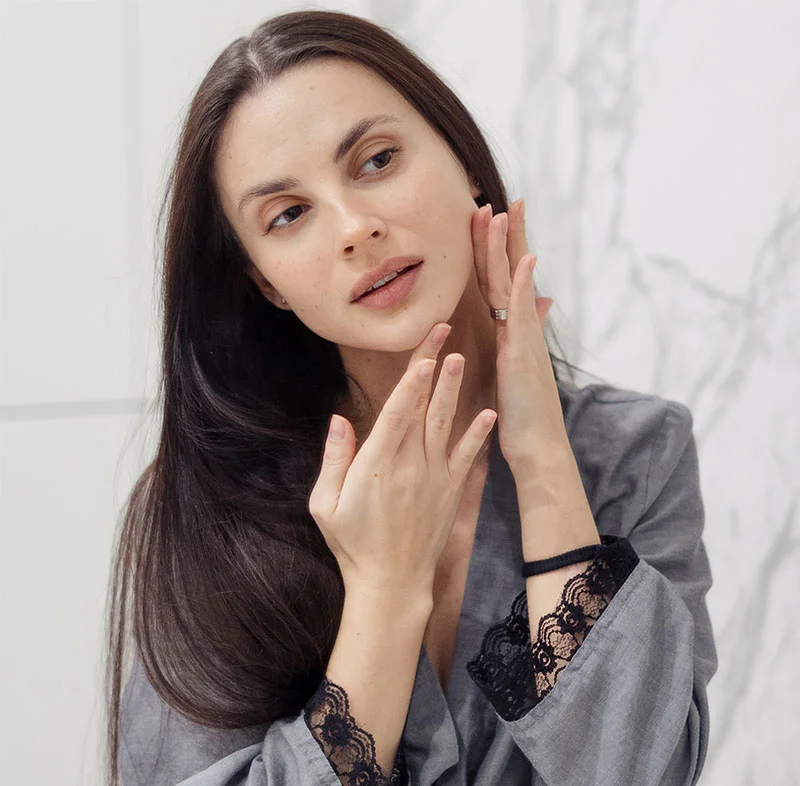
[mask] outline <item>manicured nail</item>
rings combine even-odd
[[[344,437],[345,431],[344,424],[344,420],[337,415],[333,414],[330,426],[329,437],[333,440],[340,440]]]
[[[451,329],[449,325],[440,325],[435,330],[432,338],[433,344],[438,346],[443,344],[448,336]]]

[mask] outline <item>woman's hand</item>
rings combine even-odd
[[[439,351],[451,328],[445,323],[436,323],[412,356],[406,371],[390,395],[367,438],[356,455],[355,431],[348,420],[334,414],[331,426],[344,425],[343,437],[336,441],[329,433],[321,470],[309,499],[309,510],[323,534],[340,567],[346,589],[372,593],[432,594],[436,563],[450,535],[469,471],[498,414],[491,410],[481,411],[448,456],[447,449],[463,374],[464,357],[456,352],[447,356],[431,398],[431,380]],[[441,343],[433,343],[438,332]],[[420,376],[423,369],[429,372],[427,377]]]
[[[507,214],[502,213],[493,217],[490,204],[474,212],[472,219],[472,234],[478,283],[488,308],[508,308],[508,321],[496,320],[498,439],[501,450],[515,477],[526,475],[549,463],[550,455],[571,455],[556,383],[543,333],[546,316],[553,302],[551,298],[536,298],[532,272],[536,262],[536,256],[528,253],[524,216],[524,202],[519,200],[510,206]]]

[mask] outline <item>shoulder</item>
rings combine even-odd
[[[659,437],[666,442],[686,442],[691,434],[693,426],[691,410],[681,402],[629,389],[619,388],[601,382],[578,387],[569,382],[558,381],[558,389],[568,434],[588,446],[594,444],[607,450],[606,440],[611,439],[617,444],[646,450],[653,447],[652,441]]]
[[[693,418],[690,409],[683,403],[655,395],[599,383],[578,387],[567,381],[559,381],[558,386],[567,433],[591,504],[597,514],[612,508],[619,522],[616,527],[609,522],[611,529],[626,529],[625,522],[631,527],[638,518],[651,504],[684,457],[694,458]]]

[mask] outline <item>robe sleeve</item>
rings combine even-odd
[[[141,664],[137,658],[124,694],[119,761],[122,786],[295,786],[302,783],[311,786],[389,786],[404,786],[409,782],[402,739],[391,774],[384,774],[375,760],[374,740],[368,732],[358,727],[350,713],[346,694],[341,687],[323,678],[317,690],[299,714],[276,721],[268,727],[258,726],[234,730],[216,730],[194,724],[179,715],[161,700],[145,677]]]
[[[480,650],[466,668],[477,686],[486,696],[518,746],[545,781],[560,786],[595,784],[635,784],[643,786],[691,786],[697,783],[707,752],[709,728],[707,685],[718,664],[705,597],[712,583],[708,558],[701,538],[705,522],[691,412],[679,402],[668,401],[643,471],[639,460],[628,471],[642,477],[620,484],[624,489],[644,488],[640,512],[614,536],[600,535],[605,549],[584,572],[567,581],[559,607],[541,620],[535,643],[531,641],[525,590],[516,596],[508,617],[486,631]]]

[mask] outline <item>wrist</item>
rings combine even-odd
[[[390,619],[413,627],[420,624],[424,630],[433,609],[433,592],[422,587],[402,588],[393,588],[355,583],[345,587],[345,597],[343,614],[372,617],[379,619]]]
[[[577,470],[577,463],[570,444],[564,444],[559,443],[507,462],[514,478],[518,489],[527,485],[554,485],[565,477],[573,475]]]
[[[529,465],[514,476],[517,488],[518,507],[520,514],[523,555],[525,561],[535,561],[550,558],[571,550],[601,543],[600,537],[585,491],[576,460],[570,449],[568,456],[564,451],[552,454],[546,467],[540,463],[538,470],[531,470]]]

